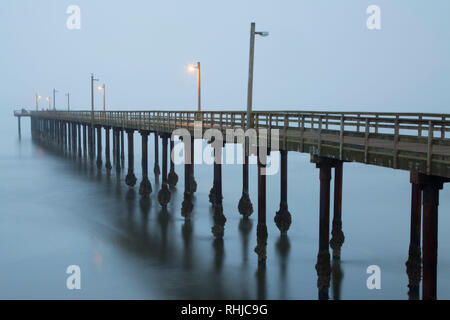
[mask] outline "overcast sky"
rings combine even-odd
[[[107,87],[107,105],[114,109],[196,109],[196,75],[187,72],[186,66],[199,60],[202,65],[202,97],[204,109],[245,109],[247,85],[250,22],[255,21],[258,30],[271,32],[269,37],[256,39],[254,109],[315,109],[377,111],[450,112],[450,0],[338,0],[281,0],[277,1],[213,0],[116,1],[106,0],[1,0],[0,5],[0,96],[1,108],[9,113],[17,106],[34,106],[34,96],[36,92],[45,97],[50,95],[53,87],[60,91],[57,95],[57,107],[65,107],[65,92],[70,91],[72,107],[86,110],[90,104],[90,72],[94,73]],[[373,3],[381,8],[381,30],[368,30],[366,8]],[[72,4],[81,7],[81,30],[68,30],[66,8]],[[101,94],[96,91],[96,105],[101,105]]]

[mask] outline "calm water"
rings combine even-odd
[[[180,179],[166,213],[161,212],[156,196],[159,186],[153,175],[153,136],[150,136],[149,172],[153,190],[149,201],[141,201],[136,187],[130,190],[123,182],[125,176],[117,177],[114,169],[109,177],[104,170],[100,172],[87,161],[74,160],[36,145],[31,140],[28,118],[22,121],[22,140],[18,138],[15,118],[8,116],[1,127],[0,162],[1,169],[0,200],[0,298],[115,299],[256,299],[318,299],[315,266],[318,247],[319,173],[307,155],[291,152],[288,161],[288,199],[293,221],[287,238],[281,238],[272,218],[279,207],[279,175],[271,176],[267,179],[268,244],[267,249],[268,260],[265,270],[258,270],[256,254],[252,251],[256,245],[256,213],[244,224],[236,208],[241,192],[241,165],[223,166],[224,213],[227,218],[224,242],[214,240],[210,230],[213,223],[208,194],[212,184],[212,166],[199,165],[194,169],[198,186],[191,223],[186,223],[180,214],[183,191],[183,166],[175,167]],[[344,164],[343,228],[346,238],[342,251],[342,262],[334,268],[343,272],[339,291],[330,286],[330,298],[353,299],[408,299],[406,267],[409,239],[410,185],[408,172],[353,164]],[[450,243],[448,235],[450,200],[448,187],[441,192],[439,226],[438,299],[450,299]],[[73,264],[81,266],[82,290],[69,291],[66,287],[66,267]],[[366,286],[366,267],[374,264],[380,266],[382,273],[382,290],[368,290]],[[140,136],[135,134],[135,161],[136,175],[140,181]],[[251,165],[250,187],[252,201],[256,210],[256,167]]]

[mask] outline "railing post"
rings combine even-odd
[[[359,134],[360,130],[360,115],[358,112],[357,117],[357,131]]]
[[[398,168],[398,153],[399,135],[399,116],[397,113],[395,121],[395,128],[394,143],[393,162],[393,168],[396,169]]]
[[[419,115],[419,116],[418,120],[419,118],[418,131],[418,136],[421,137],[422,135],[422,115]]]
[[[430,121],[428,123],[428,135],[427,154],[427,175],[430,175],[431,173],[432,159],[432,145],[433,141],[434,129],[433,123],[434,122]]]
[[[305,115],[301,115],[301,128],[300,130],[301,146],[300,148],[303,153],[304,150],[304,139],[305,123]]]
[[[379,116],[377,113],[376,117],[375,132],[375,134],[378,134],[379,118]]]
[[[286,113],[284,116],[284,130],[283,128],[284,134],[284,147],[287,152],[287,131],[289,124],[288,116],[289,117]]]
[[[344,120],[344,114],[341,114],[340,134],[340,137],[339,142],[340,140],[339,154],[340,160],[343,160],[343,155],[344,137],[344,131],[345,127]]]
[[[369,141],[370,126],[370,122],[369,118],[366,117],[365,126],[365,163],[368,163],[368,159]]]
[[[321,141],[322,127],[322,123],[323,119],[322,116],[319,116],[319,124],[318,135],[318,139],[317,137],[318,141],[317,143],[318,145],[318,151],[317,155],[320,156],[321,152]]]

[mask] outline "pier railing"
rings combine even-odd
[[[397,169],[414,170],[428,174],[450,177],[450,140],[445,137],[450,128],[450,115],[429,113],[381,113],[359,112],[297,111],[254,111],[252,115],[252,127],[257,130],[264,129],[279,129],[280,148],[302,152],[344,160],[379,165]],[[247,129],[246,112],[236,111],[157,111],[152,111],[69,111],[49,111],[31,112],[31,115],[41,118],[77,122],[87,124],[163,132],[169,133],[178,128],[186,128],[193,132],[195,121],[200,121],[204,129],[213,127],[223,131],[227,129]]]

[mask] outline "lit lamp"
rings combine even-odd
[[[40,110],[39,109],[39,100],[41,99],[41,95],[40,97],[37,93],[36,96],[36,111]]]
[[[103,99],[103,111],[106,111],[106,101],[105,97],[106,93],[106,87],[104,83],[103,85],[98,87],[98,90],[101,91],[102,91]]]
[[[200,66],[200,62],[197,62],[197,65],[190,65],[189,64],[188,69],[190,72],[194,72],[197,71],[197,82],[198,100],[198,112],[202,111],[201,110],[201,86],[200,77],[201,71]]]

